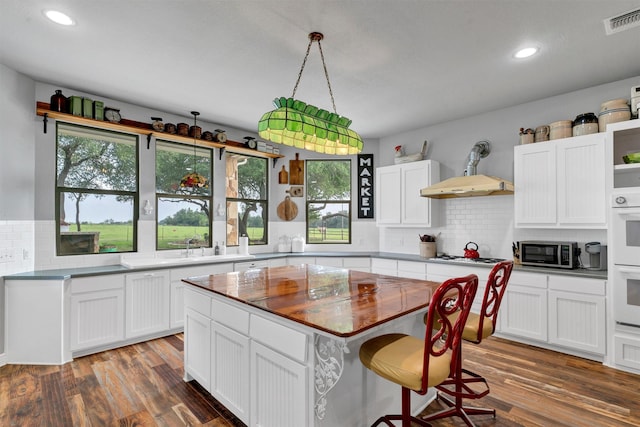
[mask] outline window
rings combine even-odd
[[[306,165],[307,199],[307,243],[351,243],[351,160],[307,160]]]
[[[227,246],[238,246],[240,236],[247,235],[250,245],[262,245],[267,244],[268,202],[268,159],[241,155],[227,152],[226,157],[226,198],[227,220]]]
[[[156,246],[157,250],[179,249],[188,247],[211,247],[211,202],[212,150],[208,148],[197,147],[160,140],[156,140],[156,213],[157,217]],[[197,173],[206,178],[208,185],[201,187],[180,187],[181,178],[188,173]]]
[[[133,135],[102,130],[58,122],[56,128],[56,199],[57,255],[93,254],[103,252],[131,252],[136,250],[138,209],[138,137]]]

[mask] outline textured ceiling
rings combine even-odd
[[[640,6],[640,0],[472,0],[468,1],[398,0],[262,0],[258,1],[232,0],[187,1],[151,0],[0,0],[0,62],[37,80],[188,117],[191,110],[199,110],[205,120],[255,132],[261,114],[272,109],[272,98],[291,95],[307,45],[309,31],[320,31],[326,36],[322,43],[338,113],[354,120],[351,127],[364,137],[375,138],[639,75],[640,71],[640,26],[607,37],[602,20]],[[314,43],[296,98],[323,108],[332,110],[318,51]],[[63,28],[46,20],[41,11],[52,6],[72,16],[78,25]],[[533,43],[542,49],[538,56],[516,62],[511,56],[516,49]]]

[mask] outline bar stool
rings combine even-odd
[[[423,395],[427,392],[429,387],[433,387],[445,381],[457,368],[458,358],[453,357],[460,349],[463,327],[468,316],[477,289],[478,279],[475,274],[464,277],[450,279],[441,284],[431,297],[427,314],[427,326],[424,340],[406,334],[396,333],[382,335],[366,341],[360,348],[359,356],[363,365],[378,375],[401,386],[402,392],[401,415],[383,415],[372,426],[376,426],[382,422],[394,427],[393,420],[402,421],[402,427],[410,427],[412,422],[421,426],[431,426],[426,422],[410,414],[410,394],[411,390]],[[456,312],[460,312],[453,322],[450,316]]]
[[[495,409],[472,407],[463,405],[462,399],[479,399],[489,394],[489,387],[485,378],[462,367],[462,346],[458,346],[455,356],[457,362],[451,376],[436,387],[441,392],[438,396],[449,408],[421,418],[426,421],[431,421],[447,417],[458,416],[462,418],[468,426],[473,427],[474,423],[470,420],[469,415],[491,414],[495,419],[496,413]],[[507,286],[513,267],[513,261],[502,261],[494,266],[490,272],[483,298],[480,313],[469,313],[463,329],[462,339],[477,344],[494,333],[499,308]],[[463,312],[449,314],[450,321],[454,322]],[[469,385],[481,382],[481,388],[472,389]],[[449,398],[441,393],[451,395],[453,399]]]

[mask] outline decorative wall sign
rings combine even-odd
[[[374,182],[373,178],[374,174],[373,154],[358,154],[357,158],[358,182],[358,218],[374,218]]]

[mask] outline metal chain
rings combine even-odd
[[[325,75],[332,104],[334,113],[338,114],[337,113],[335,102],[331,87],[327,69],[321,45],[320,40],[316,40],[318,43],[319,50]],[[303,62],[297,78],[291,97],[295,99],[295,94],[297,90],[308,58],[310,51],[311,46],[314,40],[315,39],[311,38],[310,39]]]

